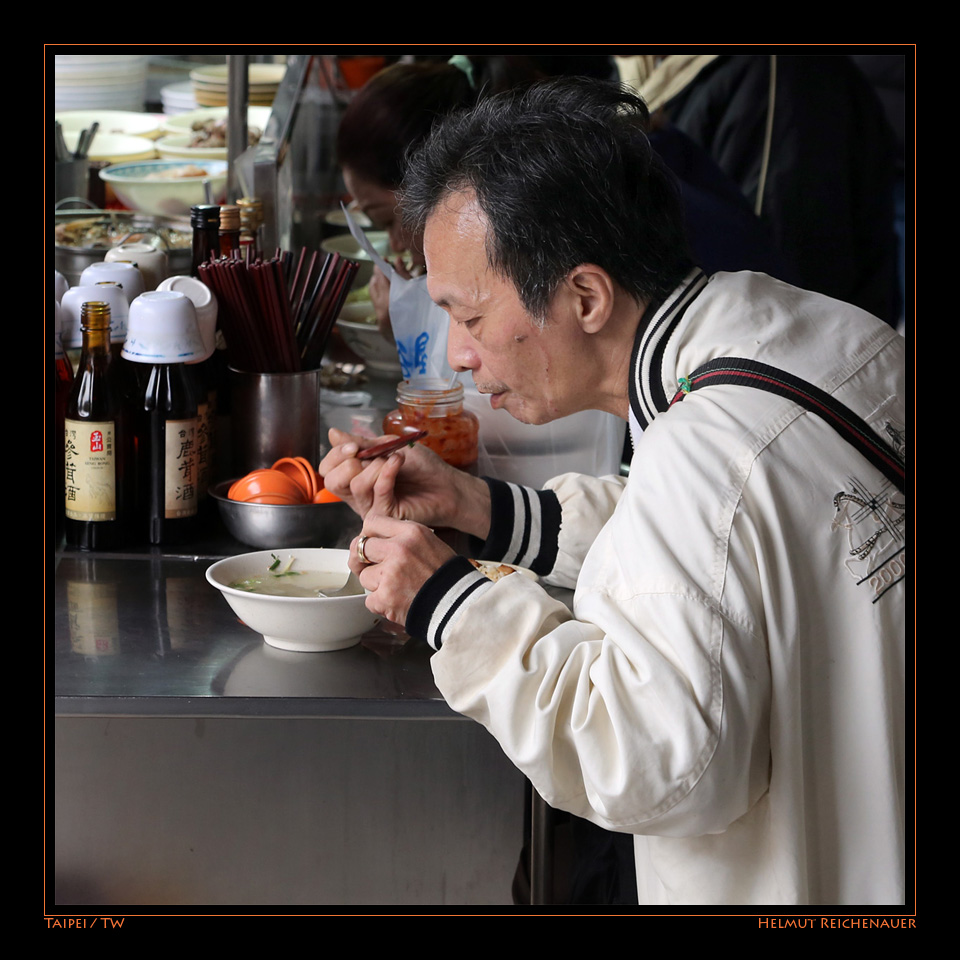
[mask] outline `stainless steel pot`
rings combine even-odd
[[[192,257],[192,231],[188,220],[147,215],[140,212],[88,209],[55,210],[55,226],[60,234],[62,228],[88,220],[90,228],[102,230],[103,238],[94,244],[74,245],[57,241],[55,248],[55,266],[67,279],[71,286],[77,285],[83,270],[91,264],[102,261],[107,250],[124,242],[140,239],[153,244],[167,253],[171,275],[190,273]]]

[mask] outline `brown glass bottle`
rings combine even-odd
[[[241,254],[246,256],[246,251],[249,250],[249,259],[255,259],[261,255],[260,231],[263,221],[263,202],[256,198],[245,197],[237,199],[237,205],[240,209],[241,228],[240,241]]]
[[[220,254],[219,226],[220,214],[220,206],[203,204],[191,207],[191,224],[193,231],[191,276],[199,277],[198,267],[211,259],[218,259]]]
[[[200,464],[198,497],[206,505],[207,498],[206,491],[211,482],[212,466],[215,455],[216,425],[215,412],[226,381],[226,350],[215,350],[211,356],[197,364],[192,364],[190,372],[198,402],[198,410],[203,406],[202,395],[206,394],[206,407],[202,430],[201,443],[205,448]],[[198,267],[202,264],[220,258],[220,206],[202,204],[191,207],[191,224],[193,228],[192,264],[191,275],[200,280]]]
[[[64,430],[66,412],[74,377],[72,365],[62,346],[58,305],[54,304],[56,316],[54,336],[55,390],[54,408],[56,436],[58,491],[55,524],[55,534],[58,539],[63,531],[65,494],[64,479],[65,475]]]
[[[81,549],[98,550],[112,549],[128,541],[131,536],[134,479],[133,462],[133,436],[130,429],[129,404],[124,404],[119,377],[119,367],[110,350],[110,308],[105,302],[87,302],[81,308],[82,347],[78,368],[67,404],[64,429],[65,471],[65,532],[67,544]]]
[[[208,495],[209,487],[213,485],[213,476],[215,452],[217,401],[217,390],[211,376],[210,359],[186,365],[186,373],[191,382],[197,402],[197,493],[200,511],[202,515],[212,504]]]
[[[142,398],[137,408],[135,429],[140,497],[138,512],[150,543],[155,544],[181,542],[196,534],[198,503],[197,477],[198,461],[198,410],[194,385],[183,363],[150,365]]]
[[[241,231],[240,216],[240,209],[237,205],[228,204],[220,207],[219,234],[219,249],[221,256],[231,259],[238,258],[240,254],[240,235]]]

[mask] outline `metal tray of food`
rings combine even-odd
[[[155,216],[133,211],[82,209],[55,210],[55,266],[67,279],[71,285],[76,285],[83,270],[92,263],[103,261],[107,250],[122,243],[142,241],[153,244],[167,253],[171,274],[189,274],[191,265],[192,253],[192,230],[188,219]]]

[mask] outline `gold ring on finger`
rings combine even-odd
[[[357,545],[357,552],[359,560],[365,565],[369,565],[373,562],[366,557],[364,550],[365,544],[368,539],[371,539],[366,535],[362,535],[358,538]]]

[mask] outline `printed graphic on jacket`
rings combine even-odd
[[[895,584],[902,580],[906,572],[905,541],[905,522],[906,514],[905,495],[886,479],[874,490],[857,477],[849,477],[846,489],[835,494],[833,502],[835,512],[832,529],[846,533],[848,554],[845,565],[853,577],[870,591],[872,602],[876,602]],[[905,433],[888,422],[883,431],[888,441],[900,456],[905,455]]]

